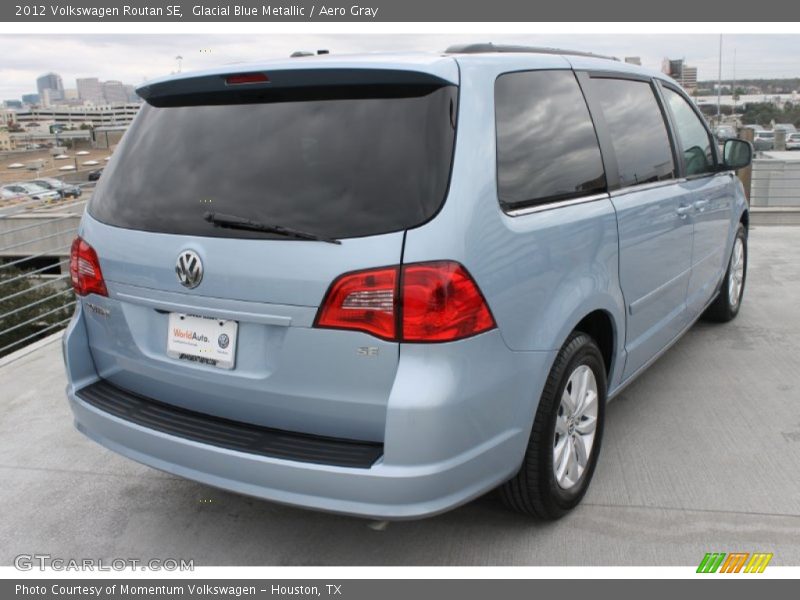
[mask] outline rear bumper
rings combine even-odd
[[[346,468],[281,460],[219,448],[169,435],[131,423],[97,409],[69,394],[77,429],[90,438],[111,450],[143,464],[218,488],[282,503],[333,512],[387,519],[415,518],[435,514],[468,501],[500,483],[510,471],[506,459],[516,444],[514,439],[492,440],[483,450],[467,460],[456,460],[441,464],[412,467],[393,467],[381,463],[369,469]]]
[[[80,314],[71,323],[64,340],[65,360],[70,382],[67,393],[77,429],[105,447],[140,463],[218,488],[286,504],[327,511],[381,519],[419,518],[443,512],[481,495],[514,475],[521,462],[536,406],[553,353],[519,353],[509,351],[496,331],[451,345],[410,346],[403,351],[394,388],[388,402],[384,455],[369,468],[353,468],[278,458],[217,446],[147,427],[102,409],[80,398],[79,390],[98,381],[91,367],[91,358]]]

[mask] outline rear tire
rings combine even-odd
[[[515,510],[543,520],[559,519],[580,503],[590,483],[599,454],[602,437],[606,398],[606,372],[602,354],[593,339],[585,333],[575,331],[567,340],[557,356],[546,383],[538,406],[527,448],[520,471],[500,488],[501,497],[506,505]]]
[[[736,317],[741,306],[745,286],[747,269],[747,236],[744,226],[740,223],[737,230],[727,270],[722,282],[720,291],[716,299],[706,310],[702,316],[704,320],[719,322],[728,322]]]

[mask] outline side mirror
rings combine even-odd
[[[745,140],[737,139],[730,139],[725,142],[723,149],[723,168],[726,170],[738,170],[749,166],[752,161],[753,153],[753,149],[751,143]]]

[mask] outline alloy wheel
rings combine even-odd
[[[575,486],[580,480],[589,463],[596,432],[599,400],[597,381],[591,368],[584,364],[576,367],[569,377],[563,391],[556,419],[553,447],[553,468],[556,481],[562,489],[569,489]]]

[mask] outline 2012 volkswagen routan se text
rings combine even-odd
[[[581,502],[598,460],[606,404],[702,316],[727,322],[739,312],[746,275],[748,211],[742,187],[733,171],[749,164],[753,150],[747,142],[727,139],[722,152],[695,105],[672,79],[611,59],[573,52],[482,44],[452,48],[439,54],[304,57],[172,76],[145,84],[137,91],[146,102],[105,169],[71,250],[71,277],[79,302],[64,339],[69,399],[78,430],[108,448],[144,464],[227,490],[310,508],[388,519],[427,516],[455,507],[499,486],[507,505],[540,518],[558,518]]]

